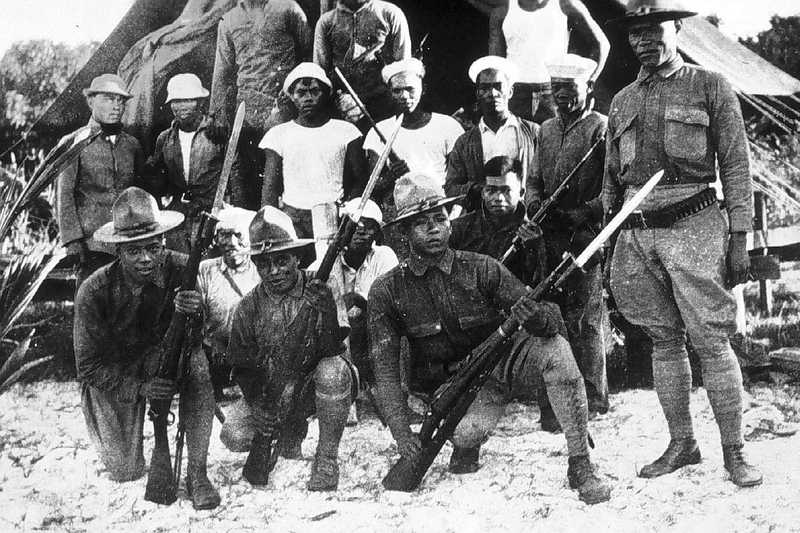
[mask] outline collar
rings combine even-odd
[[[240,267],[236,268],[232,268],[228,266],[223,257],[219,257],[219,268],[221,272],[229,272],[237,274],[245,273],[255,268],[254,263],[249,259],[243,263]]]
[[[518,129],[520,125],[518,119],[513,113],[509,113],[509,117],[507,119],[505,123],[498,128],[497,132],[492,131],[485,123],[482,116],[479,122],[478,126],[482,134],[485,133],[490,132],[494,134],[499,134],[503,129],[510,128]]]
[[[191,133],[198,134],[203,130],[207,128],[211,121],[211,119],[208,115],[204,115],[200,122],[198,128],[193,132],[184,132],[187,133]],[[177,133],[182,131],[178,126],[177,120],[173,119],[169,127]]]
[[[92,117],[91,116],[86,126],[90,129],[90,135],[94,134],[101,131],[101,124]],[[113,144],[118,139],[122,132],[116,135],[106,135],[101,132],[98,138],[103,139]]]
[[[350,14],[354,14],[366,9],[367,8],[371,8],[374,3],[374,0],[369,0],[363,4],[360,8],[355,11],[352,10],[341,2],[337,2],[336,9],[344,12]]]
[[[656,75],[663,79],[667,79],[673,75],[686,64],[680,54],[676,54],[675,58],[659,67],[655,71],[651,71],[641,68],[637,77],[637,82],[641,84],[649,81]]]
[[[437,268],[442,272],[448,275],[451,274],[455,254],[453,250],[448,247],[437,263],[432,264],[424,260],[416,254],[410,253],[406,261],[406,263],[412,272],[417,276],[421,276],[425,274],[429,268],[433,267]]]
[[[304,287],[304,275],[302,270],[298,270],[296,283],[292,289],[288,293],[280,294],[275,294],[270,291],[266,283],[260,283],[261,287],[268,299],[279,302],[287,298],[300,299],[303,297]]]
[[[357,269],[349,265],[345,260],[345,254],[343,251],[339,256],[342,267],[347,269],[351,271],[356,271],[361,269],[365,267],[369,263],[375,252],[376,243],[373,240],[370,250],[366,254],[363,263]]]
[[[555,117],[560,128],[563,133],[565,133],[569,131],[579,124],[583,120],[593,111],[593,105],[591,106],[585,106],[581,114],[575,121],[568,125],[564,121],[561,115],[557,111]]]

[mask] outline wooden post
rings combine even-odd
[[[754,236],[754,243],[755,247],[762,246],[766,249],[768,246],[768,214],[766,204],[766,198],[764,194],[760,192],[754,192],[756,234]],[[759,304],[761,312],[767,315],[771,315],[773,306],[773,301],[770,280],[761,280],[759,283]],[[760,235],[760,239],[755,238]]]

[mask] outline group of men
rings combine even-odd
[[[623,315],[653,339],[654,382],[671,434],[666,452],[638,475],[653,478],[701,461],[688,409],[691,378],[685,344],[687,333],[701,359],[705,386],[720,429],[725,467],[737,486],[758,485],[762,475],[742,455],[742,380],[728,341],[735,310],[729,287],[747,280],[746,233],[752,224],[750,179],[741,111],[732,89],[721,76],[684,63],[676,49],[682,18],[695,15],[666,0],[631,0],[626,15],[618,20],[642,66],[638,78],[614,98],[609,119],[592,109],[591,89],[608,52],[604,36],[600,62],[566,53],[545,62],[549,83],[520,89],[553,98],[554,116],[536,124],[538,96],[526,119],[509,110],[519,82],[533,80],[505,56],[476,59],[469,70],[482,118],[466,133],[455,119],[419,108],[426,73],[422,62],[409,57],[408,27],[401,11],[385,1],[342,0],[317,23],[313,46],[303,13],[292,0],[243,1],[222,19],[211,92],[192,74],[180,74],[169,80],[167,102],[176,119],[158,138],[153,155],[146,160],[138,141],[120,129],[127,91],[117,75],[100,75],[85,92],[92,115],[87,129],[101,133],[58,178],[58,216],[63,244],[79,258],[80,274],[75,309],[74,345],[87,428],[111,477],[122,482],[143,475],[142,430],[146,400],[171,399],[179,388],[188,446],[187,488],[196,509],[215,508],[221,497],[207,476],[207,457],[215,406],[210,367],[228,366],[245,399],[240,413],[225,420],[220,437],[232,451],[246,451],[253,437],[287,425],[278,451],[283,458],[298,459],[312,413],[319,419],[319,439],[307,489],[317,491],[336,490],[339,481],[338,450],[353,399],[364,394],[374,401],[405,458],[420,450],[408,405],[410,395],[425,401],[458,370],[460,362],[510,315],[521,324],[507,355],[487,381],[453,434],[449,471],[458,475],[477,471],[481,448],[512,398],[537,398],[543,430],[563,431],[568,446],[568,483],[587,504],[609,500],[611,488],[589,460],[588,419],[609,410],[605,363],[603,268],[599,261],[572,275],[550,301],[534,301],[529,290],[560,262],[563,252],[579,253],[611,216],[659,169],[666,178],[624,224],[609,259],[611,288]],[[226,149],[228,123],[206,110],[208,96],[213,110],[243,100],[248,108],[238,162],[232,170],[230,196],[235,205],[219,212],[214,241],[217,256],[201,263],[196,290],[178,290],[200,212],[211,208]],[[298,311],[307,304],[317,313],[316,339],[325,356],[303,385],[301,410],[292,421],[281,420],[265,397],[283,366]],[[350,242],[337,259],[327,284],[314,277],[314,239],[326,239],[318,219],[344,198],[341,216],[354,216],[368,175],[385,147],[377,132],[390,133],[392,112],[403,116],[392,152]],[[180,383],[156,376],[159,347],[173,312],[188,314],[201,332],[184,355]],[[532,2],[514,1],[507,14],[518,19],[541,10],[542,21],[578,14],[595,35],[599,30],[581,2]],[[366,118],[332,80],[334,65],[345,71],[379,125],[363,136]],[[718,176],[725,196],[726,218],[709,186]],[[539,208],[568,179],[567,185],[548,212]],[[520,38],[520,19],[501,27]],[[264,55],[277,67],[265,70]],[[302,61],[313,50],[314,63]]]

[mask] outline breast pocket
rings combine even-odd
[[[433,322],[428,322],[411,325],[407,328],[408,336],[413,339],[421,339],[437,335],[442,332],[442,326],[440,321],[431,321]]]
[[[620,160],[620,172],[625,173],[630,165],[636,157],[636,144],[637,138],[636,129],[637,115],[633,114],[622,119],[614,137],[611,141],[617,143]]]
[[[696,161],[705,159],[707,152],[707,134],[709,123],[709,115],[704,109],[697,107],[675,106],[668,106],[665,111],[665,151],[669,157],[679,159]]]

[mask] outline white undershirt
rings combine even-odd
[[[182,156],[184,176],[188,184],[189,178],[191,150],[193,139],[197,132],[196,131],[186,132],[179,129],[178,132]]]

